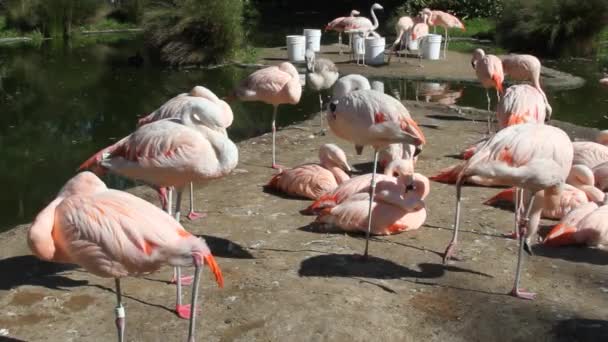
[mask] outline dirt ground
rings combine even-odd
[[[339,55],[339,44],[322,45],[321,52],[316,56],[330,59],[337,64],[341,74],[360,74],[368,77],[373,76],[392,78],[405,78],[412,80],[447,82],[459,82],[478,83],[475,73],[470,64],[471,55],[453,51],[448,51],[446,60],[420,60],[414,55],[400,61],[393,55],[391,63],[378,66],[359,66],[351,62],[345,45],[344,54]],[[547,67],[543,67],[541,73],[541,82],[543,86],[555,90],[571,89],[580,87],[586,82],[582,78]],[[261,48],[258,62],[262,64],[278,64],[287,60],[287,52],[285,47]]]
[[[226,283],[222,290],[216,287],[209,272],[205,271],[202,286],[202,318],[198,323],[199,340],[213,341],[599,341],[608,339],[608,252],[588,248],[534,248],[535,256],[525,258],[522,286],[539,294],[535,301],[525,301],[505,295],[511,288],[516,259],[516,242],[499,235],[511,231],[512,212],[482,205],[497,189],[470,187],[463,189],[463,228],[457,261],[445,266],[441,262],[441,254],[451,235],[455,187],[432,182],[427,204],[428,216],[426,224],[418,230],[387,237],[374,238],[370,246],[372,258],[366,262],[355,260],[353,254],[363,252],[363,236],[319,233],[310,225],[314,218],[298,214],[310,201],[288,198],[264,192],[262,186],[270,179],[270,134],[239,143],[241,163],[231,176],[196,189],[197,204],[209,216],[197,222],[183,222],[187,230],[205,237],[222,268]],[[0,341],[115,341],[113,280],[95,277],[78,268],[41,262],[30,255],[25,238],[27,225],[23,225],[0,235],[0,334]],[[127,314],[127,341],[182,341],[186,338],[188,322],[177,318],[173,311],[175,287],[168,284],[173,270],[167,266],[160,272],[141,278],[125,278],[122,283]],[[451,109],[408,102],[407,106],[423,128],[429,142],[420,156],[416,170],[427,175],[458,161],[451,157],[480,137],[486,126],[483,115],[459,115]],[[280,129],[278,136],[278,161],[288,166],[316,160],[318,145],[334,141],[346,150],[352,164],[359,170],[370,170],[371,150],[367,148],[362,156],[355,156],[353,146],[332,136],[310,137],[318,120]],[[156,204],[157,198],[149,188],[140,187],[130,190]],[[580,136],[594,133],[565,124],[566,131]]]

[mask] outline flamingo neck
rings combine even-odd
[[[373,26],[371,31],[375,31],[379,26],[379,23],[377,18],[375,14],[373,6],[372,6],[370,10],[373,21]]]
[[[231,171],[235,167],[238,162],[238,147],[230,140],[225,132],[219,132],[204,126],[199,125],[199,130],[202,134],[210,143],[216,155],[218,163],[218,173],[223,175]]]
[[[55,220],[55,208],[63,201],[63,197],[57,197],[45,208],[37,215],[28,231],[27,240],[29,246],[31,250],[38,258],[49,261],[57,261],[57,248],[52,234]]]
[[[338,184],[341,184],[346,181],[350,179],[350,176],[344,171],[340,168],[336,166],[329,166],[331,167],[326,167],[334,176]]]

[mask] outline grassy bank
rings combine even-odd
[[[456,40],[451,40],[449,44],[450,50],[466,53],[471,53],[474,49],[482,47],[487,53],[499,54],[506,53],[506,50],[498,46],[494,42],[494,36],[496,28],[496,23],[493,19],[485,18],[471,18],[473,19],[463,20],[466,30],[452,29],[449,30],[449,37]],[[483,42],[472,40],[458,40],[462,38],[468,38],[480,40],[485,42]],[[443,30],[439,27],[436,32],[443,34]],[[491,41],[489,43],[484,41]]]

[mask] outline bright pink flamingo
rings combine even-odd
[[[538,58],[532,55],[524,54],[509,54],[501,58],[503,67],[504,74],[514,80],[519,81],[530,81],[533,87],[537,89],[540,93],[542,95],[546,110],[547,121],[550,120],[552,114],[552,110],[545,93],[542,89],[540,83],[541,67],[542,69],[541,63]]]
[[[529,200],[522,209],[526,223],[522,225],[518,217],[519,207],[515,209],[517,225],[524,231],[519,238],[520,246],[514,287],[510,294],[525,299],[533,299],[534,294],[521,291],[519,285],[523,249],[529,250],[529,245],[531,237],[536,235],[542,210],[544,206],[554,205],[558,202],[572,163],[572,144],[567,134],[558,128],[546,125],[529,123],[520,125],[510,126],[498,132],[485,143],[472,157],[461,170],[456,185],[456,204],[454,230],[453,236],[444,254],[444,263],[450,259],[455,249],[459,230],[461,188],[464,178],[474,175],[496,180],[501,183],[510,185],[527,191]]]
[[[448,28],[458,28],[464,31],[466,30],[464,24],[455,16],[445,12],[436,10],[430,10],[429,8],[425,8],[420,12],[426,17],[428,26],[439,26],[443,27],[445,31],[445,35],[444,40],[445,40],[443,57],[446,59],[446,54],[448,43]]]
[[[336,18],[330,22],[326,25],[324,30],[327,31],[332,30],[338,32],[339,40],[339,54],[342,55],[342,34],[347,26],[351,25],[351,21],[361,13],[359,11],[352,9],[349,17],[340,17]],[[349,45],[350,47],[350,40]]]
[[[38,214],[28,232],[28,243],[34,254],[43,260],[76,263],[98,277],[115,278],[117,300],[116,321],[119,342],[124,341],[125,321],[125,312],[121,299],[120,278],[132,275],[136,276],[157,271],[162,265],[183,266],[195,265],[195,272],[191,305],[181,305],[181,293],[177,293],[180,300],[176,309],[180,316],[190,318],[188,341],[195,341],[195,312],[200,274],[204,262],[210,267],[219,286],[224,286],[221,271],[204,240],[189,233],[169,215],[148,202],[128,193],[107,188],[103,182],[92,173],[84,172],[77,175],[67,182],[53,201]]]
[[[503,88],[502,84],[504,80],[504,74],[502,66],[502,62],[496,55],[486,55],[482,49],[475,49],[472,55],[471,64],[475,70],[477,78],[486,90],[486,95],[488,107],[487,110],[491,112],[491,102],[488,90],[490,88],[495,88],[496,90],[497,101],[500,102],[500,97],[503,93]],[[490,132],[490,116],[488,116],[488,132]]]
[[[224,129],[219,122],[213,122],[212,118],[202,118],[193,113],[181,119],[168,119],[156,121],[140,127],[133,133],[114,144],[101,150],[80,166],[80,170],[91,169],[99,175],[108,171],[131,179],[140,180],[157,188],[173,187],[177,189],[177,196],[175,212],[175,219],[179,222],[183,188],[191,182],[207,182],[227,175],[236,167],[238,160],[238,148],[227,136]],[[174,279],[177,283],[177,287],[181,290],[181,282],[189,278],[182,279],[179,268],[175,268]],[[172,203],[166,205],[169,215],[172,209]],[[161,192],[161,199],[165,197]]]
[[[273,105],[272,132],[272,168],[280,168],[276,163],[275,150],[276,122],[277,109],[280,104],[295,104],[299,103],[302,92],[298,71],[291,63],[284,62],[277,66],[273,66],[258,70],[248,76],[234,92],[235,96],[244,101],[261,101]]]
[[[608,245],[608,207],[606,204],[599,206],[595,203],[591,202],[572,211],[562,219],[558,225],[554,226],[544,240],[544,244],[550,246],[559,246],[579,244],[585,244],[591,246],[604,246]]]
[[[223,128],[227,129],[232,124],[234,116],[230,106],[224,101],[220,99],[210,90],[202,86],[196,86],[188,93],[184,93],[172,98],[155,111],[138,121],[138,126],[163,119],[177,118],[180,119],[185,116],[195,113],[201,118],[214,117],[213,122],[218,121]],[[203,214],[197,213],[194,209],[193,183],[190,183],[190,209],[187,216],[191,221],[205,216]]]
[[[334,190],[337,186],[350,178],[346,172],[351,170],[344,151],[334,144],[323,144],[319,150],[320,164],[304,164],[291,169],[283,170],[273,176],[267,187],[287,194],[293,196],[315,199],[328,192]]]

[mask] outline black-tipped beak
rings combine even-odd
[[[360,145],[355,145],[356,154],[359,155],[361,155],[363,151],[364,146]]]
[[[526,252],[531,256],[533,256],[533,254],[532,250],[530,246],[527,242],[524,242],[524,246],[523,247],[525,252]]]
[[[414,157],[418,156],[422,151],[421,147],[420,146],[416,146],[415,149],[414,153]]]

